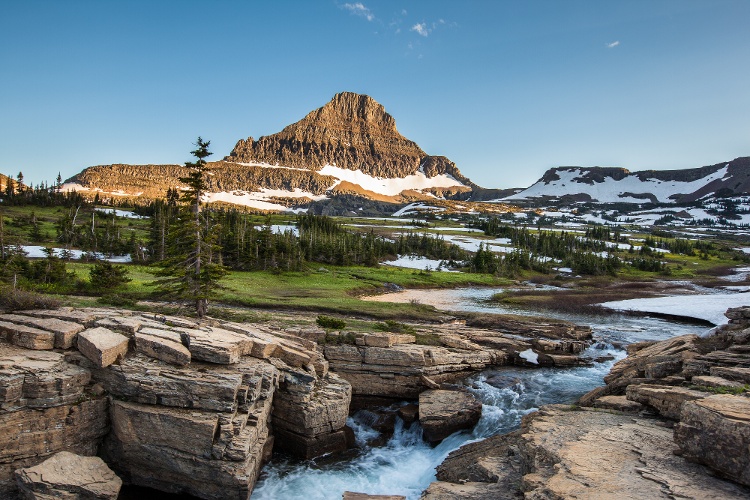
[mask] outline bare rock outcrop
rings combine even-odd
[[[503,499],[532,498],[570,498],[591,499],[608,498],[641,499],[646,498],[735,499],[746,498],[750,490],[734,483],[714,477],[701,465],[695,464],[673,454],[672,431],[658,420],[584,408],[575,409],[565,405],[549,405],[525,417],[519,431],[465,446],[451,453],[445,463],[438,468],[438,482],[432,483],[422,496],[423,500],[498,498]]]
[[[351,170],[360,170],[372,176],[387,178],[402,177],[415,173],[421,167],[427,177],[447,173],[463,181],[463,177],[453,163],[444,157],[429,156],[415,143],[405,138],[398,132],[394,118],[385,111],[384,107],[369,96],[348,92],[343,92],[335,95],[331,101],[322,107],[311,112],[303,119],[284,128],[281,132],[255,140],[251,137],[236,144],[226,161],[247,163],[256,162],[317,170],[324,165],[332,165]]]
[[[709,397],[688,402],[683,405],[680,417],[680,423],[675,427],[674,438],[684,457],[696,462],[704,464],[720,472],[723,476],[750,487],[750,398],[732,395],[714,395]]]
[[[56,454],[39,464],[32,467],[20,469],[14,473],[21,495],[28,500],[117,500],[123,482],[106,464],[100,457],[85,457],[64,451]]]
[[[616,364],[605,378],[606,386],[595,389],[580,399],[581,406],[550,405],[524,417],[520,431],[466,446],[452,453],[438,469],[438,480],[425,491],[422,499],[489,498],[673,498],[716,499],[747,498],[750,494],[750,404],[746,385],[750,366],[750,306],[728,310],[730,323],[707,337],[682,336],[659,342],[641,342],[628,347],[629,356]]]
[[[209,499],[247,499],[258,475],[274,444],[307,458],[346,448],[345,428],[352,388],[346,381],[328,372],[328,365],[312,341],[251,325],[211,320],[199,324],[192,320],[105,309],[63,309],[55,311],[29,311],[4,317],[5,335],[0,341],[0,495],[15,489],[11,471],[38,464],[56,452],[67,451],[88,456],[100,453],[126,483]],[[8,332],[25,332],[32,327],[52,341],[31,344]],[[279,425],[275,436],[271,425],[272,411]]]

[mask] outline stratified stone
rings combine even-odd
[[[35,465],[49,455],[64,450],[83,455],[95,455],[103,438],[109,430],[109,423],[106,399],[94,399],[75,404],[69,404],[41,409],[25,408],[8,412],[0,412],[0,489],[0,498],[12,483],[12,472],[19,468]]]
[[[102,327],[97,327],[85,330],[78,335],[78,350],[99,367],[107,367],[127,355],[129,339],[122,335]]]
[[[253,341],[248,337],[228,330],[216,328],[198,329],[189,329],[180,328],[176,330],[189,334],[190,342],[188,348],[193,359],[218,364],[233,364],[239,361],[240,356],[248,354],[252,351]]]
[[[361,493],[344,491],[342,500],[405,500],[406,496],[394,495],[372,495]]]
[[[91,376],[89,371],[64,362],[63,355],[58,353],[45,351],[32,351],[0,343],[0,410],[13,410],[19,408],[41,408],[73,403],[83,398],[85,386],[89,383]]]
[[[701,500],[706,499],[739,499],[748,497],[748,490],[736,484],[707,475],[704,468],[672,453],[675,447],[671,430],[658,419],[611,413],[589,409],[574,409],[566,405],[549,405],[523,418],[519,445],[524,474],[521,488],[526,498],[537,499],[588,499],[613,498],[632,499],[677,498]]]
[[[8,341],[12,344],[29,349],[38,350],[50,350],[54,348],[55,340],[55,334],[52,332],[6,321],[0,321],[0,333],[5,335]]]
[[[210,456],[219,423],[219,413],[208,411],[199,411],[191,409],[173,408],[154,405],[145,405],[114,400],[111,406],[111,418],[114,432],[120,442],[126,445],[146,445],[164,447],[204,456]]]
[[[278,371],[268,363],[245,356],[238,365],[225,366],[196,362],[184,367],[172,365],[151,359],[140,354],[136,354],[125,359],[120,364],[93,371],[93,378],[102,384],[113,396],[144,404],[159,405],[210,410],[225,412],[233,412],[237,410],[237,405],[248,399],[256,399],[265,390],[269,390],[275,386],[278,375]]]
[[[750,398],[732,395],[714,395],[703,399],[686,402],[682,408],[680,423],[675,426],[674,437],[685,458],[706,465],[719,472],[724,476],[750,487]]]
[[[427,390],[419,395],[419,421],[423,428],[425,439],[430,442],[439,442],[456,431],[473,428],[481,417],[482,405],[474,396],[467,392],[461,391],[439,390]]]
[[[739,388],[744,387],[745,383],[729,380],[716,376],[694,376],[691,380],[691,384],[696,386],[703,387],[722,388],[720,387],[731,388]]]
[[[627,413],[637,413],[644,410],[644,406],[638,402],[628,400],[626,396],[603,396],[593,402],[593,407],[595,408],[611,410]]]
[[[35,466],[16,470],[14,474],[21,494],[28,500],[49,500],[53,499],[70,500],[117,500],[123,481],[98,457],[84,457],[63,450]]]
[[[738,382],[745,384],[750,384],[750,368],[736,367],[725,367],[717,366],[710,368],[710,373],[711,375]]]
[[[679,420],[681,407],[684,402],[706,397],[708,393],[703,392],[680,387],[662,386],[642,384],[640,385],[631,385],[627,387],[627,399],[652,407],[658,411],[661,416],[675,420]]]
[[[179,334],[176,334],[176,339],[161,335],[138,332],[134,335],[136,350],[150,357],[161,360],[168,363],[184,366],[191,362],[191,356],[189,351],[180,341]]]
[[[6,322],[10,322],[44,330],[53,332],[55,336],[54,339],[54,347],[60,349],[70,349],[74,344],[76,334],[83,330],[84,326],[75,322],[67,321],[56,318],[45,318],[15,314],[0,315],[0,321]]]

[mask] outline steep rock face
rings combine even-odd
[[[288,126],[278,133],[255,140],[251,137],[245,140],[240,140],[225,161],[238,162],[258,162],[316,170],[327,164],[350,170],[359,170],[372,176],[388,178],[401,177],[414,173],[421,167],[428,177],[448,173],[461,180],[461,176],[454,164],[444,157],[428,156],[416,143],[405,138],[398,132],[394,118],[385,111],[384,107],[369,96],[343,91],[321,108],[313,111],[300,121]]]
[[[68,451],[83,455],[101,454],[125,482],[208,499],[247,499],[262,466],[274,444],[307,458],[346,448],[345,427],[351,393],[350,384],[328,372],[328,365],[312,342],[287,333],[244,324],[207,320],[199,324],[191,320],[107,309],[65,309],[32,311],[2,317],[7,330],[0,334],[0,496],[13,493],[12,471],[37,464],[58,451]],[[111,364],[102,362],[110,350],[109,343],[93,342],[83,351],[76,350],[77,337],[92,339],[91,331],[104,338],[126,339]],[[11,333],[24,330],[29,323],[39,328],[33,335],[53,339],[43,345],[25,346],[27,338]],[[57,338],[69,340],[64,351],[51,351]],[[274,437],[270,424],[272,410],[278,420],[278,434]],[[148,349],[137,347],[144,337],[149,339]]]
[[[88,371],[66,363],[63,354],[54,352],[30,350],[8,344],[0,339],[0,498],[9,495],[16,487],[11,475],[15,469],[38,464],[55,453],[65,450],[88,456],[95,455],[100,444],[109,428],[106,398],[91,396],[91,375]]]

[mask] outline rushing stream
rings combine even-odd
[[[340,500],[344,491],[378,494],[404,495],[410,500],[419,498],[421,493],[435,478],[435,469],[451,451],[466,443],[517,429],[524,415],[545,404],[573,402],[584,393],[602,384],[602,378],[616,361],[626,356],[621,345],[643,340],[660,340],[688,333],[704,334],[708,327],[671,322],[662,319],[616,315],[597,316],[545,313],[544,315],[591,326],[596,342],[590,349],[593,357],[611,354],[616,360],[597,364],[591,367],[529,369],[506,367],[486,370],[467,379],[464,384],[483,402],[482,418],[473,431],[454,434],[433,448],[421,440],[421,429],[417,423],[406,429],[398,418],[395,432],[385,445],[376,444],[379,433],[368,426],[364,417],[358,414],[348,420],[355,432],[359,449],[342,459],[325,457],[303,462],[274,458],[266,467],[252,495],[252,500],[269,499]],[[405,291],[385,296],[392,301],[418,300],[441,309],[496,313],[530,314],[526,311],[489,304],[485,300],[498,290],[482,289],[436,290]]]

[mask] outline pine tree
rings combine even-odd
[[[218,282],[227,272],[220,260],[220,249],[217,243],[219,226],[212,223],[209,212],[202,210],[202,198],[208,187],[206,177],[210,171],[205,160],[211,154],[208,150],[210,143],[199,137],[196,143],[197,149],[191,152],[198,160],[184,164],[190,170],[187,176],[180,179],[187,187],[180,198],[181,203],[177,216],[169,229],[167,245],[167,258],[158,264],[160,268],[155,274],[161,277],[156,283],[159,291],[178,299],[194,302],[197,316],[201,318],[207,314],[208,300],[220,287]]]

